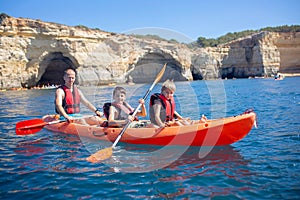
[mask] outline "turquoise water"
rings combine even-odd
[[[211,149],[199,148],[140,146],[119,143],[113,157],[103,163],[94,164],[86,162],[85,158],[96,151],[112,144],[93,141],[77,136],[53,133],[43,129],[36,134],[24,136],[15,136],[15,124],[20,121],[36,118],[40,118],[44,115],[53,113],[54,90],[9,91],[0,93],[1,108],[0,113],[0,184],[0,199],[120,199],[131,198],[156,199],[300,199],[300,86],[300,76],[277,81],[270,79],[251,79],[184,82],[176,83],[178,89],[176,93],[177,109],[183,116],[198,119],[203,113],[210,118],[215,118],[240,114],[248,108],[253,108],[257,114],[258,128],[253,128],[249,134],[240,141],[231,145]],[[113,87],[86,87],[82,89],[89,100],[100,107],[110,99]],[[126,86],[128,93],[128,101],[135,107],[137,99],[143,96],[149,85]],[[158,92],[160,88],[159,84],[152,92]],[[82,113],[89,113],[85,108]]]

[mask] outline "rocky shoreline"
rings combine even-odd
[[[78,80],[81,86],[126,83],[130,79],[135,83],[146,83],[152,81],[164,63],[168,63],[168,67],[162,80],[171,79],[178,81],[188,81],[197,80],[242,78],[257,77],[272,77],[279,72],[289,75],[300,75],[300,32],[283,33],[263,32],[239,39],[217,47],[190,49],[188,45],[159,40],[140,38],[130,35],[119,34],[102,31],[98,29],[90,29],[80,26],[72,27],[55,23],[43,22],[39,20],[16,18],[0,14],[0,90],[15,88],[31,88],[39,85],[60,84],[63,70],[68,67],[74,67],[78,72]]]

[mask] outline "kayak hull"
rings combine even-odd
[[[192,146],[218,146],[229,145],[238,141],[245,137],[251,130],[256,121],[256,115],[253,111],[249,113],[246,113],[236,116],[211,120],[208,120],[204,123],[197,120],[192,121],[192,124],[180,126],[174,126],[162,128],[127,128],[120,140],[122,142],[133,144],[154,145],[164,146],[169,145]],[[94,139],[114,142],[118,136],[122,129],[122,128],[103,127],[95,125],[86,125],[75,123],[61,122],[63,123],[52,124],[45,126],[46,129],[55,132],[80,135],[80,137],[86,137]],[[45,122],[55,121],[54,117],[50,115],[42,117]]]

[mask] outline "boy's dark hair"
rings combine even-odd
[[[106,102],[108,103],[104,103],[103,108],[103,112],[107,120],[108,120],[109,116],[109,111],[111,104],[110,102]]]

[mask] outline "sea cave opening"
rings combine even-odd
[[[161,82],[162,82],[168,79],[176,81],[186,81],[187,79],[182,74],[182,65],[171,56],[171,55],[164,53],[158,52],[160,53],[149,53],[147,54],[138,61],[134,68],[129,74],[130,78],[132,79],[134,83],[149,83],[153,81],[154,80],[164,64],[167,63],[167,67],[165,72],[162,78],[161,77]]]
[[[42,61],[40,65],[39,74],[42,74],[40,79],[39,80],[36,85],[40,87],[43,86],[60,85],[64,83],[63,79],[63,75],[64,71],[68,68],[72,68],[76,69],[77,67],[75,63],[68,57],[64,56],[61,52],[54,52],[45,57],[43,61]]]

